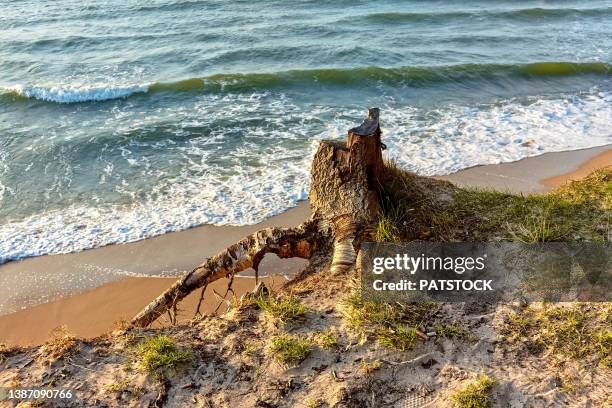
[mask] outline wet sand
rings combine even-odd
[[[109,283],[83,293],[36,306],[14,313],[0,317],[0,343],[25,346],[42,344],[48,337],[48,333],[57,326],[65,325],[72,334],[85,338],[92,338],[113,330],[121,320],[129,320],[153,299],[175,282],[175,278],[126,278],[119,281]],[[200,311],[204,314],[212,314],[218,306],[218,312],[225,312],[228,305],[215,296],[214,291],[222,296],[226,294],[227,280],[223,279],[210,284],[207,288]],[[200,291],[195,291],[180,303],[178,321],[187,321],[194,317],[200,297]],[[232,286],[235,296],[239,297],[255,287],[255,278],[242,277],[234,279]],[[277,288],[287,281],[283,276],[262,278],[267,287]],[[170,324],[169,319],[164,314],[152,327]],[[229,293],[226,297],[230,301],[233,295]]]
[[[235,227],[207,225],[127,244],[112,245],[71,254],[41,256],[8,263],[0,266],[0,316],[51,301],[87,291],[105,284],[130,277],[177,277],[192,269],[206,259],[245,236],[262,228],[272,226],[295,226],[307,219],[310,215],[310,210],[307,202],[303,202],[296,207],[256,225]],[[300,260],[291,261],[281,260],[272,255],[266,257],[261,265],[260,272],[261,276],[272,273],[276,275],[291,274],[300,270]],[[0,331],[0,342],[3,335]]]
[[[73,254],[42,256],[0,266],[0,341],[8,344],[31,345],[43,343],[51,329],[64,324],[76,335],[88,338],[97,336],[111,330],[117,320],[130,318],[183,274],[205,259],[246,235],[267,226],[294,226],[307,219],[310,214],[308,203],[304,202],[294,208],[254,226],[232,227],[204,226],[128,244],[114,245]],[[511,163],[473,167],[441,178],[460,185],[489,188],[526,193],[546,191],[569,180],[583,177],[595,169],[612,164],[612,146],[575,151],[546,154]],[[282,260],[268,255],[261,264],[260,273],[264,275],[275,275],[274,284],[279,285],[286,280],[283,275],[290,276],[300,271],[307,263],[303,260]],[[209,312],[219,303],[211,289],[225,294],[225,281],[220,281],[208,289],[203,310]],[[199,297],[197,292],[180,304],[185,311],[182,315],[183,320],[192,317]],[[254,278],[240,278],[235,283],[238,295],[254,286]]]

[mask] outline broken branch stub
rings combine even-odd
[[[372,108],[361,125],[349,130],[346,142],[321,141],[311,166],[311,187],[309,199],[313,213],[310,220],[294,228],[268,228],[249,235],[203,263],[187,274],[142,310],[132,321],[133,325],[141,327],[147,326],[193,291],[223,277],[231,277],[240,272],[251,267],[257,270],[259,263],[267,253],[275,253],[281,258],[297,257],[310,259],[320,250],[333,246],[331,269],[333,273],[340,273],[352,267],[356,259],[356,251],[362,241],[369,238],[370,228],[377,220],[380,210],[378,187],[384,176],[381,135],[378,108]]]

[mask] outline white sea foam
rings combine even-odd
[[[516,161],[521,159],[546,153],[580,149],[612,144],[612,94],[595,90],[587,95],[570,96],[560,99],[536,99],[529,101],[509,100],[491,107],[451,107],[431,113],[436,117],[429,123],[419,123],[415,109],[385,111],[385,122],[389,124],[386,134],[390,137],[384,141],[389,148],[390,155],[402,166],[423,175],[437,175],[448,174],[472,166]]]
[[[320,138],[341,138],[354,123],[350,118],[360,117],[362,112],[355,109],[335,118],[326,130],[312,138],[310,143],[301,149],[275,144],[255,159],[252,153],[259,138],[299,140],[286,126],[277,131],[283,135],[256,129],[244,148],[232,150],[231,157],[234,167],[221,173],[208,162],[221,151],[213,148],[204,149],[203,144],[223,146],[223,134],[209,136],[198,145],[197,141],[183,149],[186,156],[193,157],[189,162],[201,177],[188,174],[157,189],[154,197],[130,206],[106,206],[93,207],[74,205],[65,209],[45,212],[19,221],[0,226],[0,262],[35,255],[72,252],[107,244],[133,241],[203,224],[230,225],[253,224],[296,205],[298,201],[308,198],[310,159]],[[491,106],[451,107],[425,113],[413,107],[382,106],[383,136],[390,155],[402,166],[425,175],[445,174],[476,165],[513,161],[544,153],[612,144],[612,95],[595,90],[587,94],[554,99],[510,100]],[[148,163],[125,150],[123,158],[133,165],[148,169]],[[277,108],[295,115],[307,115],[286,99]],[[310,108],[308,114],[314,118],[329,115],[335,108],[328,107]],[[248,160],[259,160],[258,167],[243,165]],[[260,101],[254,100],[243,109],[253,109]]]
[[[136,93],[148,93],[149,85],[143,85],[111,86],[84,86],[48,87],[24,85],[17,85],[7,88],[8,91],[27,98],[32,98],[44,101],[59,103],[74,103],[96,101],[100,101],[124,98]]]

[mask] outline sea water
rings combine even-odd
[[[344,138],[348,128],[360,122],[369,106],[380,106],[386,154],[406,169],[425,175],[445,174],[479,164],[507,162],[548,152],[612,144],[612,1],[444,1],[384,0],[380,1],[264,0],[146,1],[0,0],[0,263],[28,256],[76,251],[108,244],[132,241],[203,224],[252,224],[290,208],[308,195],[310,160],[320,138]]]

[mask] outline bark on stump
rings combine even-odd
[[[242,271],[252,267],[256,270],[266,253],[274,253],[283,258],[297,257],[310,259],[329,244],[333,244],[333,254],[331,266],[332,273],[340,273],[349,269],[354,265],[359,244],[370,236],[370,226],[374,224],[380,212],[378,186],[384,177],[384,166],[378,108],[372,108],[361,125],[349,130],[347,142],[321,141],[313,160],[311,171],[311,187],[309,199],[313,213],[310,220],[294,228],[268,228],[249,235],[206,261],[187,274],[147,306],[133,318],[132,325],[145,328],[167,311],[175,310],[177,303],[193,291],[223,277],[229,278]]]

